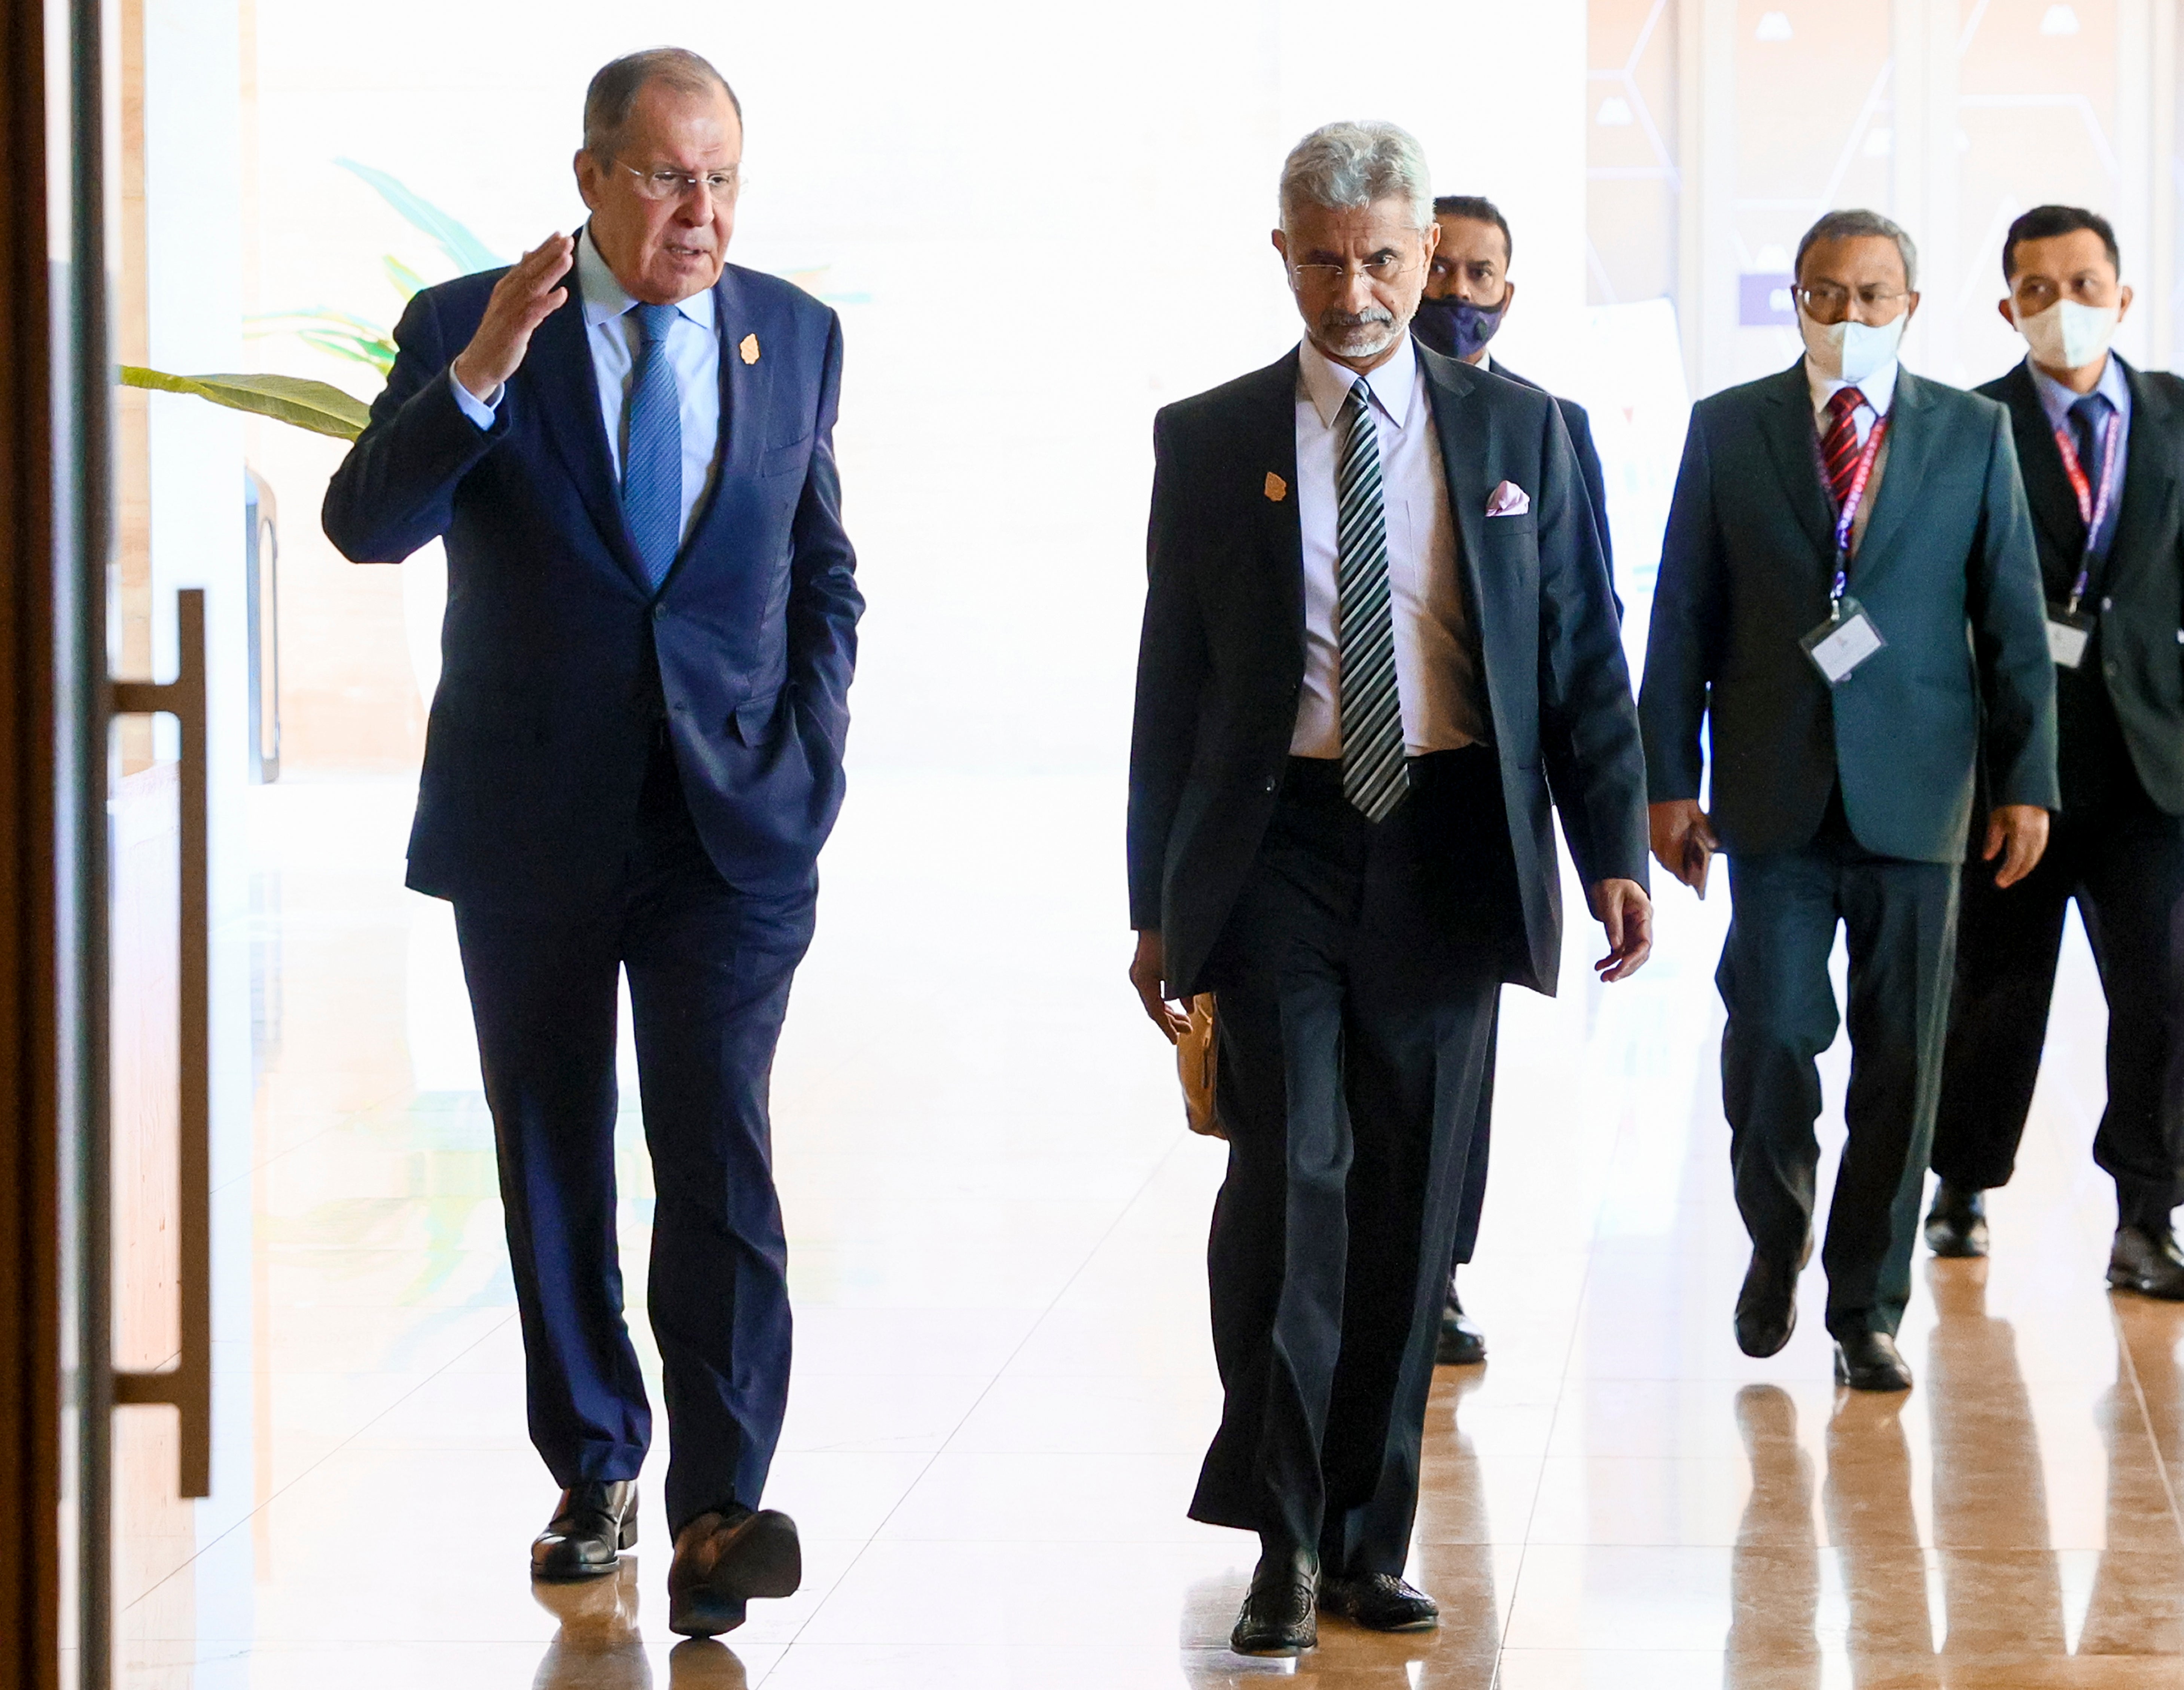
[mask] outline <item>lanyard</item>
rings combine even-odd
[[[2121,414],[2112,408],[2103,430],[2100,477],[2097,494],[2090,485],[2067,425],[2055,430],[2055,439],[2086,532],[2081,565],[2072,588],[2068,608],[2075,614],[2087,588],[2096,539],[2111,507],[2118,466]]]
[[[1836,566],[1830,589],[1830,618],[1839,621],[1847,584],[1847,566],[1852,531],[1890,420],[1886,415],[1876,418],[1860,456],[1836,521],[1835,534]]]

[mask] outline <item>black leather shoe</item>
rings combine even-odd
[[[1318,1646],[1316,1605],[1319,1580],[1318,1556],[1307,1549],[1284,1552],[1268,1550],[1261,1558],[1231,1636],[1231,1650],[1243,1656],[1293,1657]]]
[[[1434,1629],[1438,1626],[1439,1609],[1433,1599],[1394,1575],[1382,1573],[1324,1581],[1319,1588],[1318,1604],[1323,1610],[1352,1620],[1363,1628],[1382,1632],[1412,1632]]]
[[[1836,1382],[1860,1392],[1890,1392],[1908,1390],[1913,1383],[1912,1373],[1889,1334],[1864,1330],[1838,1336],[1835,1360]]]
[[[1437,1365],[1474,1366],[1486,1360],[1486,1347],[1481,1330],[1467,1316],[1451,1286],[1440,1321],[1436,1353]]]
[[[794,1520],[783,1511],[733,1506],[697,1516],[677,1534],[669,1576],[669,1629],[686,1637],[711,1637],[743,1625],[749,1598],[782,1598],[795,1593],[801,1583],[800,1541]]]
[[[615,1571],[620,1550],[633,1548],[638,1541],[638,1486],[632,1481],[586,1481],[563,1492],[554,1516],[530,1547],[532,1578],[556,1581],[595,1578]]]
[[[2107,1277],[2109,1286],[2166,1301],[2184,1301],[2184,1260],[2172,1231],[2165,1227],[2159,1229],[2124,1225],[2114,1233]]]
[[[1735,1330],[1739,1348],[1748,1356],[1763,1358],[1777,1353],[1786,1346],[1795,1330],[1797,1314],[1795,1297],[1798,1269],[1770,1262],[1754,1251],[1736,1305]]]
[[[1988,1253],[1989,1230],[1984,1211],[1983,1191],[1978,1189],[1957,1187],[1945,1180],[1939,1182],[1923,1229],[1925,1241],[1934,1256],[1949,1258],[1985,1258]]]

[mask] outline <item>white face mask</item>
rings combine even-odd
[[[1900,313],[1892,321],[1877,326],[1849,321],[1833,325],[1819,325],[1806,314],[1801,304],[1797,315],[1802,338],[1815,368],[1824,378],[1856,384],[1872,376],[1896,357],[1908,313]]]
[[[2030,317],[2016,317],[2017,325],[2037,362],[2054,369],[2075,370],[2098,361],[2105,354],[2121,315],[2120,308],[2094,308],[2070,299],[2063,299]]]

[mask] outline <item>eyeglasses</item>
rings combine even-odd
[[[1351,265],[1301,262],[1291,266],[1293,284],[1301,288],[1307,285],[1329,287],[1342,286],[1352,272]],[[1387,286],[1417,267],[1419,260],[1385,253],[1354,267],[1375,284]]]
[[[742,181],[740,165],[699,176],[664,167],[646,171],[622,164],[620,167],[636,178],[636,190],[643,198],[658,202],[682,199],[703,183],[714,204],[724,206],[736,200]]]
[[[1841,320],[1847,315],[1853,296],[1852,291],[1831,283],[1815,286],[1797,286],[1790,291],[1814,321],[1829,325]],[[1862,306],[1876,312],[1910,297],[1908,291],[1887,289],[1876,283],[1857,289],[1854,297]]]

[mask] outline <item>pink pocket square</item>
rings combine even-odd
[[[1529,496],[1513,482],[1503,480],[1493,491],[1487,502],[1485,515],[1488,518],[1515,516],[1529,513]]]

